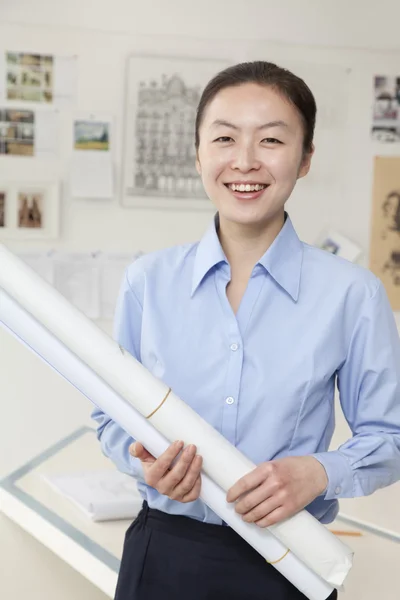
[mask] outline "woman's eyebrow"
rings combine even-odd
[[[257,130],[261,130],[266,129],[277,127],[283,127],[287,128],[289,127],[287,123],[281,120],[274,120],[257,127]],[[240,130],[240,127],[222,119],[217,119],[210,125],[213,127],[224,126],[236,130]]]

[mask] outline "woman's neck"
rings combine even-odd
[[[272,220],[260,227],[248,226],[226,220],[220,215],[220,222],[218,234],[221,245],[231,267],[232,276],[235,273],[249,278],[255,265],[270,247],[282,228],[285,220],[283,211],[277,215]]]

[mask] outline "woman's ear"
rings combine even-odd
[[[199,159],[198,152],[196,152],[196,169],[199,175],[201,176],[201,165]]]
[[[312,158],[315,150],[315,148],[314,144],[313,144],[310,151],[303,155],[302,161],[298,174],[298,178],[301,178],[307,175],[310,169],[311,165]]]

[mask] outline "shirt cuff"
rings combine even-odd
[[[312,454],[312,456],[320,462],[325,469],[328,479],[328,484],[326,490],[321,494],[325,500],[331,500],[341,498],[346,498],[354,497],[353,480],[353,471],[347,459],[338,451],[330,451],[328,452],[324,452]]]

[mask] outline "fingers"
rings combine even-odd
[[[150,462],[154,462],[156,460],[154,456],[145,449],[143,445],[139,442],[135,442],[129,446],[129,452],[133,457],[137,458],[142,461]]]
[[[256,468],[252,471],[240,479],[228,490],[227,497],[227,502],[234,502],[241,496],[247,492],[256,488],[264,481],[269,474],[266,465],[269,463],[264,463],[264,464]]]
[[[191,491],[183,497],[180,501],[184,503],[191,502],[197,500],[200,494],[201,488],[201,476],[199,475]]]
[[[200,457],[196,457],[196,447],[190,444],[183,452],[173,467],[160,482],[157,489],[163,494],[168,496],[172,499],[180,500],[192,490],[196,480],[200,473],[202,461]]]
[[[269,515],[274,511],[283,506],[279,499],[275,496],[273,496],[262,502],[256,506],[242,517],[245,522],[253,523],[253,522],[257,523],[261,520],[265,518]]]
[[[281,522],[291,516],[292,516],[288,511],[284,509],[285,508],[281,506],[273,510],[268,514],[260,520],[256,521],[256,525],[262,528],[269,527]]]
[[[273,496],[273,491],[269,489],[269,486],[264,483],[264,484],[257,487],[256,489],[245,494],[240,497],[235,506],[235,510],[238,514],[243,515],[247,514],[269,498]]]
[[[146,483],[152,487],[158,489],[158,483],[171,467],[173,462],[181,451],[183,447],[183,441],[176,441],[170,445],[164,453],[151,465],[146,474]]]
[[[197,455],[192,456],[192,451],[189,455],[193,457],[184,475],[178,484],[168,494],[171,499],[180,501],[181,502],[189,502],[198,498],[201,486],[201,479],[200,475],[202,466],[202,457]],[[174,468],[165,478],[165,481],[172,476]],[[176,468],[179,468],[179,463],[177,463]]]
[[[184,445],[182,441],[176,441],[168,447],[166,451],[157,459],[150,454],[140,442],[136,442],[129,447],[129,451],[132,456],[139,458],[144,465],[145,480],[148,485],[154,488],[162,494],[167,496],[172,499],[182,502],[190,502],[195,500],[199,497],[201,486],[201,480],[202,458],[196,454],[196,446],[190,445],[181,452]]]

